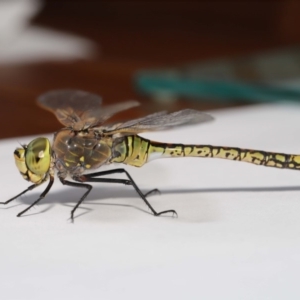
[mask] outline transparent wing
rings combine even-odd
[[[41,95],[38,99],[38,103],[41,107],[54,113],[60,122],[67,127],[71,127],[75,130],[81,130],[101,124],[118,112],[140,105],[137,101],[129,101],[108,106],[101,107],[102,100],[98,95],[78,90],[55,90]]]
[[[213,120],[213,117],[209,115],[196,110],[190,109],[183,110],[171,113],[164,111],[152,114],[145,117],[118,124],[114,124],[113,126],[105,128],[107,132],[111,134],[114,133],[132,134],[141,132],[157,130],[162,129],[166,129],[170,127],[207,122]]]

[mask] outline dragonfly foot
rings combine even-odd
[[[71,223],[74,223],[74,214],[75,210],[72,210],[71,213],[70,219]]]
[[[172,213],[172,217],[178,217],[178,215],[176,211],[174,210],[165,210],[167,211],[163,211],[158,213],[153,214],[156,216],[159,216],[163,214],[170,213]]]
[[[161,194],[160,190],[156,189],[153,189],[151,190],[143,195],[145,196],[143,197],[148,197],[148,196],[157,194],[160,195]]]
[[[17,217],[21,217],[24,213],[31,209],[34,205],[32,205],[30,206],[24,210],[17,214]]]

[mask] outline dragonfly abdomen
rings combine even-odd
[[[194,146],[189,146],[191,150],[191,153],[184,152],[188,155],[185,156],[200,157],[210,157],[226,159],[246,162],[254,164],[279,168],[300,169],[300,156],[281,153],[268,152],[259,150],[241,149],[242,148],[230,147],[215,146],[207,145],[196,145]]]
[[[166,144],[166,149],[164,153],[164,156],[168,155],[170,157],[178,156],[197,157],[206,157],[219,158],[246,162],[258,165],[280,168],[296,169],[300,169],[300,156],[281,153],[268,152],[264,151],[258,150],[243,149],[234,147],[227,147],[207,145],[170,145]]]
[[[162,143],[148,140],[137,135],[132,136],[127,136],[121,139],[114,147],[115,154],[111,162],[119,162],[139,167],[152,160],[157,158],[178,157],[204,157],[219,158],[246,162],[254,164],[279,168],[300,169],[300,155],[294,155],[256,150],[243,149],[234,147],[227,147],[207,145],[194,145],[174,144]]]

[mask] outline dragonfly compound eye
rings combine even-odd
[[[41,176],[48,172],[50,166],[51,158],[51,149],[49,140],[45,138],[37,138],[29,143],[26,149],[25,156],[25,161],[28,168],[33,174]]]
[[[37,138],[29,143],[27,147],[21,148],[17,148],[14,153],[14,157],[15,159],[16,165],[24,179],[30,181],[34,183],[40,183],[45,177],[50,168],[51,156],[51,148],[49,140],[45,138]]]

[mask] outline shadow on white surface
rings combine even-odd
[[[138,195],[131,187],[125,188],[123,186],[116,188],[94,186],[92,191],[85,200],[79,207],[75,216],[75,220],[90,212],[98,206],[119,207],[135,210],[152,215],[152,214]],[[176,195],[195,194],[199,197],[204,194],[211,193],[266,193],[264,192],[272,193],[283,192],[300,191],[300,186],[267,186],[263,187],[222,187],[190,189],[160,189],[161,195],[152,195],[146,198],[151,202],[154,198],[156,203],[160,201],[164,201],[164,195],[168,195],[168,203],[172,203],[172,195]],[[63,188],[58,191],[50,191],[48,195],[35,206],[21,217],[26,217],[47,212],[51,210],[56,204],[60,204],[72,208],[76,205],[80,198],[81,192],[84,193],[80,188],[79,192],[76,188]],[[24,209],[23,205],[30,205],[39,197],[40,193],[35,191],[24,195],[15,200],[16,204],[9,204],[6,206],[0,206],[0,210],[12,208],[19,206],[21,210]],[[195,209],[200,211],[203,210],[200,200]],[[129,202],[136,201],[138,199],[140,204],[134,205]],[[189,198],[185,197],[184,201],[189,205]],[[171,215],[159,216],[162,217],[172,217]],[[89,203],[94,208],[88,207]],[[87,210],[82,214],[81,210]],[[173,210],[173,207],[168,208]],[[145,193],[148,191],[141,191]],[[209,218],[212,220],[215,218]]]

